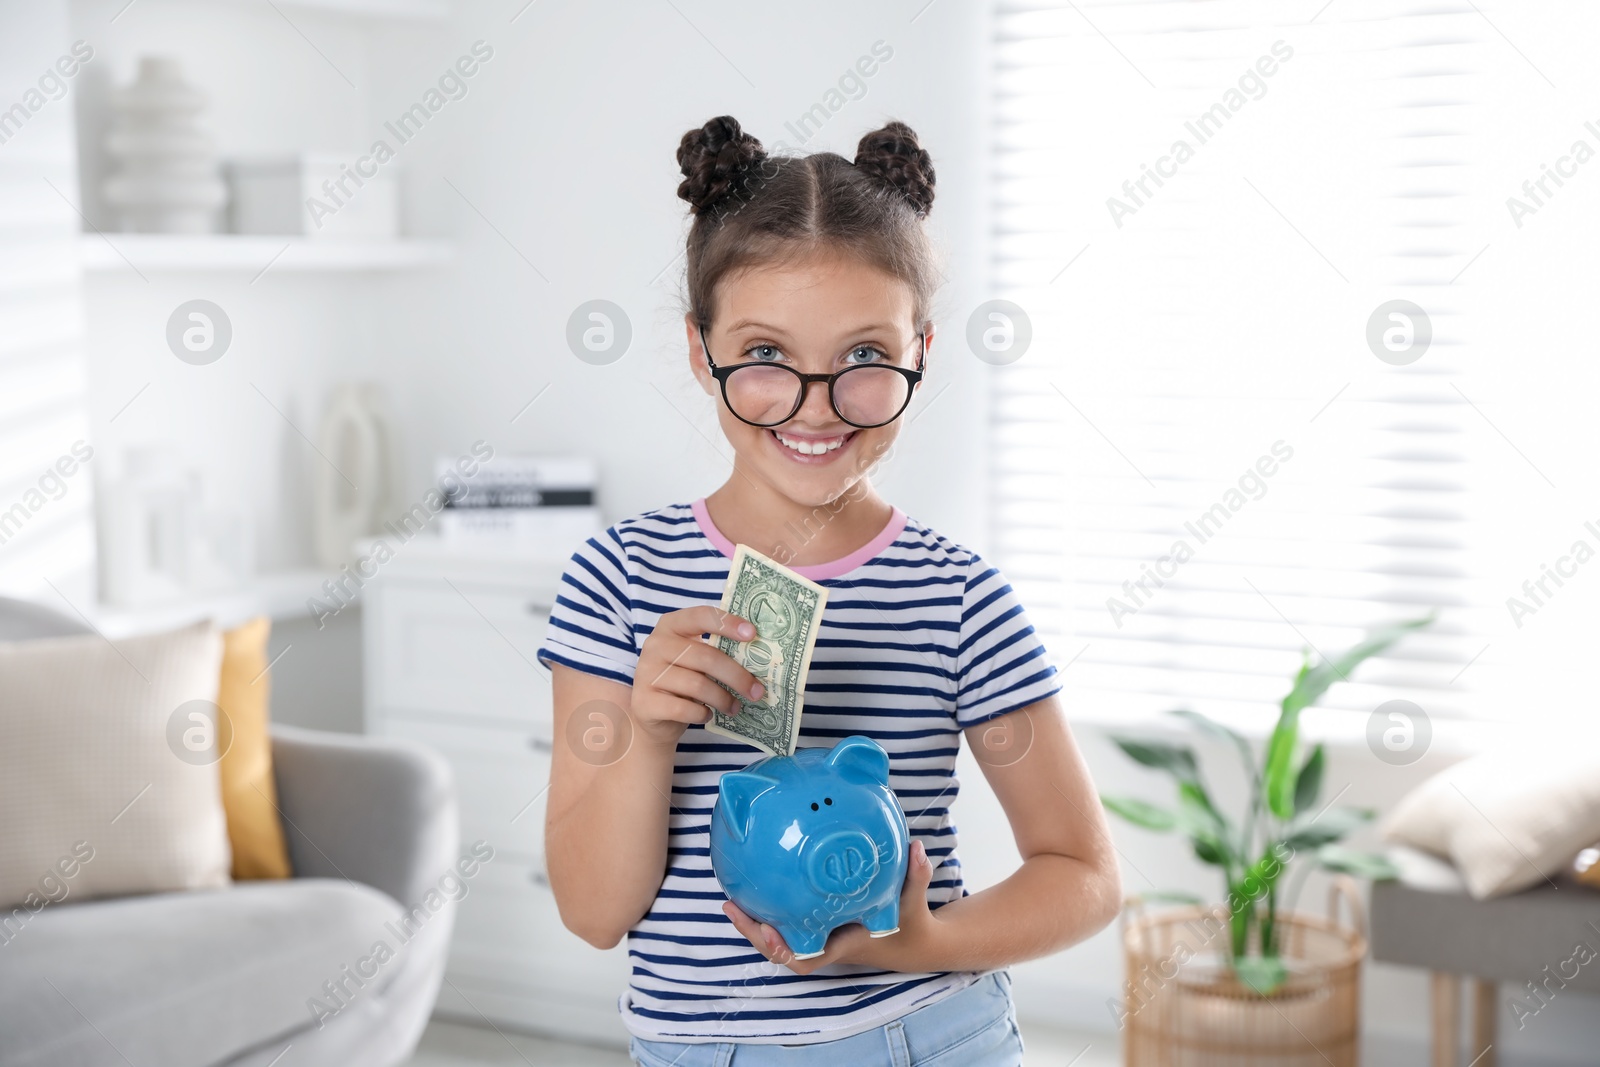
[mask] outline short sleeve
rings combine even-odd
[[[556,663],[632,686],[638,655],[631,622],[633,615],[624,547],[614,527],[585,542],[572,556],[562,577],[551,613],[545,640],[536,654],[542,665]]]
[[[1000,572],[974,553],[970,562],[963,594],[957,662],[957,722],[963,728],[1018,710],[1060,691],[1056,670],[1046,659],[1045,650],[1013,590]]]

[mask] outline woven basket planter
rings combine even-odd
[[[1328,918],[1296,913],[1278,916],[1280,957],[1289,971],[1287,980],[1269,995],[1263,996],[1236,978],[1228,963],[1229,915],[1225,907],[1186,907],[1149,915],[1139,900],[1129,901],[1122,918],[1126,973],[1122,1021],[1125,1065],[1133,1067],[1354,1067],[1359,1063],[1360,966],[1367,949],[1362,909],[1352,881],[1339,878],[1330,893]],[[1337,919],[1340,898],[1347,902],[1352,922],[1344,926]]]

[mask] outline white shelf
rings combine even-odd
[[[266,615],[275,620],[310,617],[306,602],[313,597],[327,601],[321,583],[336,576],[335,572],[310,569],[301,569],[259,574],[239,589],[142,607],[120,607],[88,602],[88,597],[73,597],[74,603],[100,632],[112,639],[179,628],[204,619],[213,619],[222,627],[232,627],[259,615]]]
[[[261,235],[196,235],[118,234],[84,234],[78,239],[84,269],[97,274],[124,274],[133,277],[152,271],[231,271],[272,274],[284,272],[369,272],[423,269],[447,264],[453,260],[453,246],[445,242],[414,240],[338,241]]]
[[[340,15],[360,16],[404,20],[441,20],[450,15],[450,0],[279,0],[284,6],[306,11]],[[238,0],[238,2],[260,2],[260,0]]]

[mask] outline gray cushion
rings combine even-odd
[[[13,933],[0,952],[0,1065],[38,1067],[135,1063],[179,1067],[202,1067],[232,1058],[238,1051],[284,1038],[314,1023],[309,998],[336,1006],[323,983],[344,980],[353,1013],[382,998],[386,988],[404,969],[405,953],[378,966],[360,989],[346,975],[383,940],[393,949],[403,944],[393,928],[403,914],[397,902],[367,885],[315,878],[236,884],[232,889],[47,905]]]
[[[1573,966],[1562,967],[1580,943],[1600,954],[1600,893],[1562,876],[1516,894],[1484,902],[1468,896],[1458,873],[1447,863],[1409,849],[1394,848],[1390,853],[1402,870],[1400,881],[1374,883],[1371,896],[1371,950],[1375,960],[1512,983],[1541,980],[1547,965],[1573,972]],[[1586,964],[1564,982],[1566,990],[1600,994],[1600,967]]]
[[[458,854],[459,825],[452,770],[441,755],[422,746],[397,739],[357,736],[274,725],[272,732],[274,768],[292,866],[297,876],[349,878],[370,885],[407,904],[417,904],[453,866]]]
[[[32,602],[0,597],[0,641],[17,641],[44,637],[69,636],[92,632],[81,620],[60,613]]]

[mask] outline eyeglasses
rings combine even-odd
[[[718,381],[726,406],[735,417],[749,425],[766,428],[779,425],[793,418],[804,404],[807,388],[813,383],[826,383],[831,408],[842,421],[857,428],[875,428],[895,421],[909,405],[915,387],[923,379],[926,356],[926,333],[918,333],[921,348],[916,371],[887,364],[859,364],[831,374],[805,374],[783,363],[749,362],[719,367],[712,360],[703,326],[699,328],[702,344],[712,376]]]

